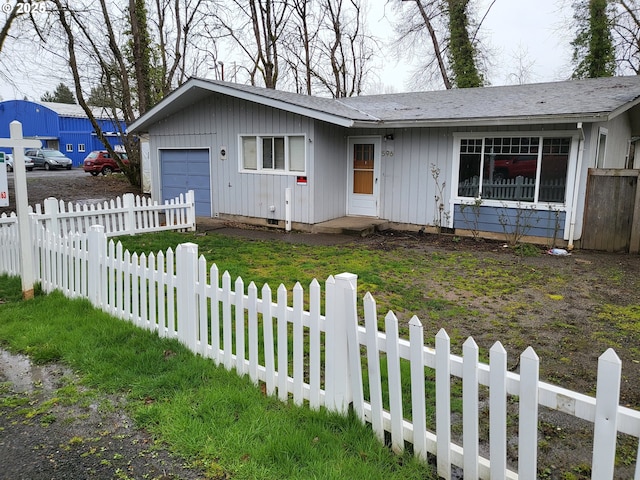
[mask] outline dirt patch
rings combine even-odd
[[[372,248],[405,250],[413,255],[419,252],[429,255],[437,255],[441,252],[460,252],[473,259],[479,270],[467,270],[466,265],[451,265],[449,273],[450,285],[435,281],[426,274],[420,286],[425,296],[425,310],[409,312],[429,321],[425,329],[434,334],[442,327],[451,334],[453,348],[461,349],[462,342],[471,335],[485,352],[499,340],[509,352],[510,368],[516,370],[520,353],[529,346],[533,347],[541,358],[541,379],[589,395],[595,395],[598,356],[613,347],[622,360],[624,380],[622,386],[621,403],[640,409],[640,367],[640,348],[636,347],[640,330],[638,315],[640,308],[640,256],[587,251],[575,251],[564,257],[549,255],[546,248],[527,245],[527,255],[518,254],[503,242],[444,235],[422,235],[400,232],[386,232],[362,240]],[[481,284],[483,268],[495,271],[517,270],[530,276],[536,283],[494,295],[485,295],[472,289],[456,288],[456,279],[467,277]],[[427,300],[433,297],[441,298],[453,303],[462,303],[474,312],[474,316],[457,318],[454,325],[440,322],[432,315]]]

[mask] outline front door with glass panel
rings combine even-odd
[[[378,216],[380,153],[380,137],[375,137],[349,138],[349,182],[348,215]]]

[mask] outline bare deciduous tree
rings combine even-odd
[[[616,51],[616,62],[618,66],[618,70],[623,73],[630,71],[637,75],[640,74],[640,6],[638,0],[616,0],[614,3],[616,7],[616,16],[612,19],[613,27],[613,32]]]
[[[523,85],[524,84],[531,83],[532,78],[532,69],[536,61],[531,60],[528,50],[520,43],[515,51],[511,55],[512,63],[512,70],[508,75],[508,82],[511,84]]]
[[[314,64],[312,53],[316,53],[319,28],[319,13],[311,8],[312,4],[306,0],[292,0],[292,14],[290,18],[290,28],[294,35],[284,35],[284,58],[293,81],[296,92],[311,95],[313,91],[312,71],[316,68]]]
[[[346,97],[360,94],[374,55],[373,43],[374,39],[367,34],[365,24],[366,13],[359,0],[322,0],[320,4],[321,12],[320,18],[321,22],[318,47],[320,60],[313,68],[311,73],[315,80],[335,98]]]
[[[413,78],[414,83],[422,83],[427,82],[438,76],[446,89],[452,88],[446,57],[446,50],[448,45],[447,22],[443,0],[408,0],[403,2],[399,1],[392,4],[399,16],[395,26],[397,36],[395,47],[410,63],[417,59],[417,65],[414,71]]]
[[[233,0],[233,11],[227,10],[224,16],[221,11],[217,17],[228,34],[246,55],[250,63],[248,68],[251,84],[256,85],[258,74],[265,87],[275,89],[280,75],[280,54],[279,49],[291,11],[289,2],[278,0]]]
[[[166,96],[177,85],[184,83],[186,79],[194,73],[197,65],[203,63],[198,59],[194,58],[194,51],[201,51],[197,48],[193,37],[201,35],[201,30],[206,18],[204,10],[203,0],[154,0],[155,11],[149,20],[153,24],[158,41],[158,59],[154,62],[156,74],[161,83],[156,87],[160,96]],[[216,45],[210,44],[211,49]]]
[[[189,30],[200,17],[197,13],[174,10],[171,23],[164,17],[159,18],[153,10],[149,13],[143,0],[130,0],[126,9],[119,9],[117,5],[106,0],[98,0],[97,9],[92,1],[82,5],[79,0],[53,0],[62,37],[57,40],[65,45],[67,53],[66,59],[74,81],[76,98],[91,122],[98,137],[112,156],[119,159],[97,120],[93,108],[88,104],[97,98],[102,100],[111,117],[126,151],[130,163],[120,165],[132,184],[140,186],[141,170],[138,139],[127,133],[120,120],[127,125],[154,105],[161,97],[176,86],[173,76],[180,70],[181,54],[188,49],[182,44],[190,42]],[[147,24],[148,19],[152,19],[161,41],[155,41]],[[179,38],[171,52],[167,47],[170,38]],[[176,24],[181,25],[181,34],[169,33]],[[159,51],[159,59],[151,54],[151,49]],[[202,3],[198,1],[193,4],[199,8]],[[181,5],[175,2],[176,9]],[[156,6],[164,7],[159,2]]]

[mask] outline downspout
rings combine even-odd
[[[573,196],[572,201],[569,233],[568,242],[568,250],[571,251],[574,247],[573,239],[574,241],[577,205],[580,183],[581,173],[583,160],[585,136],[582,126],[582,122],[578,122],[577,127],[580,131],[580,135],[578,147],[578,156],[576,170],[576,178],[574,184]]]

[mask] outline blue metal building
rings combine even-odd
[[[81,166],[85,157],[92,151],[104,149],[83,109],[79,105],[49,102],[36,102],[24,100],[8,100],[0,103],[0,138],[9,138],[9,123],[18,119],[22,124],[24,137],[42,140],[43,147],[59,150],[72,160],[74,167]],[[106,110],[102,108],[94,108],[94,116],[113,147],[122,145],[117,126],[109,117]],[[126,129],[125,123],[121,121],[122,130]],[[6,152],[10,153],[8,149],[0,149]]]

